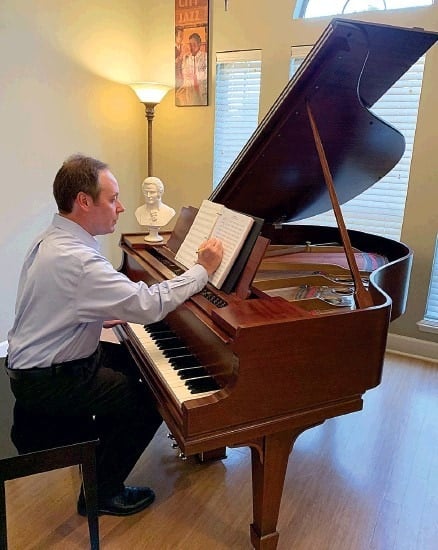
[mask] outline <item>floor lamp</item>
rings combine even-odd
[[[152,141],[152,123],[154,116],[155,107],[164,97],[171,87],[167,85],[154,82],[139,82],[130,84],[130,87],[134,90],[139,100],[145,105],[145,113],[148,123],[148,158],[147,173],[148,177],[153,175]]]

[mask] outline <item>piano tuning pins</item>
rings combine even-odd
[[[173,442],[171,445],[171,448],[174,449],[178,449],[179,447],[178,443],[177,442]]]
[[[182,461],[186,461],[187,460],[187,456],[183,453],[185,452],[180,451],[179,455],[178,453],[178,459],[179,457]]]
[[[168,433],[167,436],[169,439],[175,440],[175,438],[172,433]]]

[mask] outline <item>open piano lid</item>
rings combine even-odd
[[[301,66],[260,124],[242,151],[209,198],[237,211],[263,218],[268,223],[281,223],[306,218],[328,210],[332,207],[308,118],[307,104],[311,110],[319,131],[340,205],[361,193],[380,179],[396,165],[405,150],[405,140],[401,133],[367,110],[437,41],[438,33],[342,19],[333,19]]]

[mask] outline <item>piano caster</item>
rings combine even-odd
[[[196,455],[198,462],[203,463],[209,462],[226,459],[227,458],[226,451],[226,447],[220,447],[222,448],[215,449],[208,451],[201,452]]]

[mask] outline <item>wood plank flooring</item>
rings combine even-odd
[[[438,365],[389,354],[385,362],[383,381],[379,387],[366,393],[363,411],[334,419],[301,435],[297,441],[289,462],[278,527],[280,533],[279,550],[438,550]],[[228,450],[228,458],[223,461],[201,465],[190,459],[182,462],[170,445],[164,425],[128,480],[134,484],[145,484],[154,487],[157,497],[151,508],[138,515],[126,518],[102,516],[100,520],[102,550],[250,550],[249,531],[251,516],[250,453],[246,448]],[[9,550],[85,549],[89,547],[86,519],[76,515],[76,499],[80,481],[76,467],[6,482]]]

